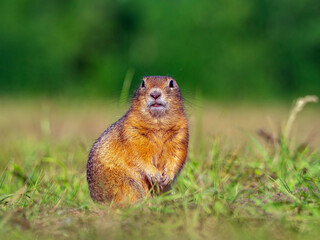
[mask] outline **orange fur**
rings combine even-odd
[[[91,197],[95,200],[103,202],[108,201],[112,201],[118,204],[133,203],[140,199],[145,197],[152,187],[153,183],[159,187],[160,193],[170,189],[171,184],[185,163],[188,147],[188,123],[184,112],[182,100],[179,89],[176,83],[171,77],[163,76],[150,76],[143,78],[144,84],[138,88],[134,97],[129,111],[119,120],[107,129],[94,144],[90,152],[87,167],[87,176]],[[156,100],[151,97],[152,91],[161,91],[161,96]],[[154,107],[153,102],[158,101],[165,107]],[[174,87],[169,87],[170,80],[174,82]]]

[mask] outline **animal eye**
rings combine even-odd
[[[174,87],[174,84],[172,79],[169,84],[169,87],[172,88]]]
[[[142,86],[144,89],[145,85],[144,79],[141,84],[141,88]]]

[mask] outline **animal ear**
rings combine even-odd
[[[145,87],[145,83],[143,79],[141,85],[141,87],[145,88],[143,87]]]
[[[174,87],[174,83],[172,79],[169,84],[169,87],[172,88]]]

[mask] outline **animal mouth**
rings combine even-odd
[[[159,102],[159,100],[157,101],[150,101],[148,105],[149,110],[151,114],[155,117],[159,117],[163,116],[166,112],[167,108],[166,102],[165,102],[161,100]]]
[[[166,103],[163,101],[153,101],[149,102],[148,106],[151,111],[154,112],[161,112],[165,110],[166,108]]]
[[[165,107],[164,104],[160,103],[155,103],[151,104],[151,108],[152,107],[156,108]]]

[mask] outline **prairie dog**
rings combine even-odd
[[[174,79],[168,76],[148,76],[143,78],[140,86],[133,97],[131,107],[125,115],[103,132],[90,151],[87,166],[87,179],[89,186],[91,196],[94,200],[102,202],[108,202],[112,201],[118,204],[133,203],[140,199],[145,197],[150,190],[154,185],[158,187],[160,193],[170,188],[171,184],[179,172],[183,167],[187,156],[189,136],[188,131],[188,122],[184,111],[183,102],[178,85]]]

